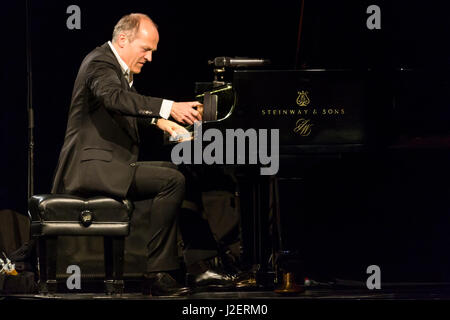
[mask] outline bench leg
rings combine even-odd
[[[115,282],[114,285],[116,293],[121,294],[123,293],[124,289],[123,273],[124,267],[124,237],[115,237],[113,240],[113,247],[114,261],[113,265],[114,271],[114,278]]]
[[[123,274],[124,252],[124,237],[109,237],[105,236],[104,239],[104,251],[105,273],[105,288],[106,294],[122,294],[124,289]]]
[[[46,294],[48,293],[47,283],[47,259],[46,242],[44,237],[41,237],[37,239],[38,260],[39,276],[38,286],[39,284],[39,293]]]
[[[56,293],[57,289],[56,272],[57,250],[57,237],[54,236],[48,237],[43,236],[38,239],[38,246],[39,268],[39,292],[45,294],[52,294]]]

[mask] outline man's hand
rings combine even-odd
[[[202,117],[199,111],[193,108],[201,106],[203,105],[199,102],[174,102],[172,106],[171,112],[171,116],[178,122],[185,124],[192,124],[196,121],[202,120]]]
[[[180,142],[190,140],[192,139],[188,131],[183,127],[172,121],[161,118],[157,121],[156,125],[162,130],[169,133],[176,141]]]

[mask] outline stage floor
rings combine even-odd
[[[311,319],[324,319],[341,317],[347,319],[384,319],[387,314],[395,318],[404,319],[410,315],[424,319],[433,319],[447,312],[450,305],[450,286],[432,285],[408,285],[377,290],[371,290],[360,288],[309,288],[300,294],[282,295],[272,291],[222,292],[198,292],[182,297],[159,297],[145,296],[137,292],[127,292],[121,295],[108,296],[102,293],[62,293],[51,296],[39,295],[12,295],[0,297],[0,306],[2,310],[9,309],[13,312],[31,312],[31,314],[45,314],[45,320],[60,319],[62,315],[67,313],[76,318],[83,318],[89,314],[89,318],[100,319],[135,318],[159,315],[164,319],[270,319],[299,319],[312,314]]]
[[[139,292],[129,292],[119,295],[108,295],[101,293],[59,293],[52,295],[30,294],[22,294],[0,295],[1,298],[8,300],[45,300],[49,301],[54,300],[206,300],[249,300],[253,299],[258,300],[302,300],[306,301],[323,300],[381,300],[393,301],[400,300],[437,300],[450,301],[450,285],[440,285],[432,284],[428,285],[420,284],[406,284],[393,287],[377,290],[373,290],[357,288],[306,288],[304,292],[293,294],[281,294],[270,291],[232,291],[216,292],[198,291],[186,296],[181,297],[163,296],[157,297],[144,295]]]

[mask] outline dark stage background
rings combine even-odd
[[[418,123],[421,136],[448,133],[449,86],[446,77],[450,55],[448,41],[450,22],[447,16],[450,6],[444,1],[351,1],[305,0],[301,41],[298,51],[298,35],[301,1],[214,1],[204,2],[182,1],[129,1],[118,3],[107,1],[43,1],[31,0],[31,44],[33,79],[33,106],[35,110],[35,194],[48,193],[64,135],[73,82],[83,57],[95,47],[110,39],[114,24],[126,13],[141,12],[149,14],[159,26],[160,42],[152,63],[145,66],[142,74],[136,77],[135,86],[140,93],[181,101],[193,99],[195,81],[212,81],[212,70],[207,61],[217,56],[238,56],[267,58],[281,68],[345,68],[378,70],[388,78],[391,72],[401,69],[425,70],[427,77],[415,77],[411,84],[403,88],[410,99],[398,108],[404,112],[377,125],[399,128],[399,132],[387,140],[389,144],[404,135],[411,138]],[[424,152],[387,152],[338,162],[316,171],[329,182],[310,186],[303,212],[294,200],[302,186],[284,187],[284,215],[292,216],[291,225],[302,231],[296,242],[308,261],[308,268],[314,273],[360,279],[365,277],[365,268],[372,263],[380,265],[388,281],[448,281],[450,265],[447,249],[449,244],[449,188],[448,151],[430,145]],[[11,1],[2,4],[1,19],[3,26],[2,61],[1,156],[0,209],[10,209],[26,215],[27,208],[27,98],[25,1]],[[366,25],[366,7],[375,3],[381,7],[381,30],[367,30]],[[81,30],[70,30],[66,27],[67,7],[74,4],[81,8]],[[144,146],[142,157],[152,156]],[[403,114],[413,116],[409,121]],[[439,120],[439,128],[432,124]]]

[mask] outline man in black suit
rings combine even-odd
[[[202,105],[198,102],[176,102],[138,94],[133,86],[133,75],[140,73],[143,65],[152,60],[152,54],[157,48],[159,36],[156,26],[148,16],[141,14],[130,14],[122,18],[115,27],[112,40],[95,49],[85,57],[80,67],[74,86],[65,137],[54,179],[52,193],[65,193],[81,195],[104,195],[135,200],[154,198],[151,211],[151,231],[152,238],[148,246],[148,258],[147,275],[154,295],[167,294],[182,294],[187,292],[166,271],[178,269],[176,235],[177,237],[177,212],[184,197],[185,179],[171,162],[137,162],[139,137],[136,121],[136,117],[147,117],[156,126],[172,135],[184,132],[184,128],[174,122],[166,119],[170,117],[181,123],[190,124],[202,118],[196,107]]]

